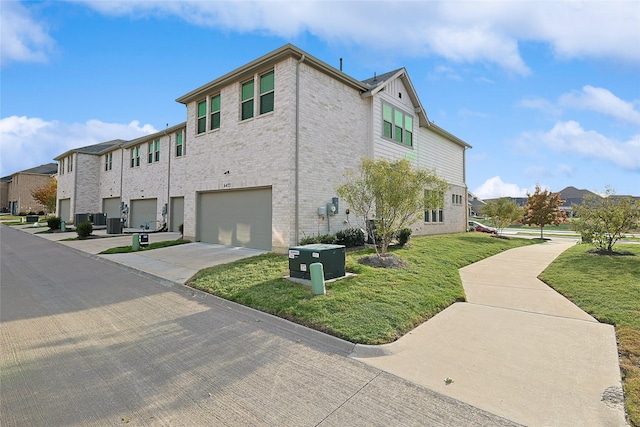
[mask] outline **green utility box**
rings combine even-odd
[[[309,266],[313,263],[321,263],[323,266],[325,280],[346,276],[346,267],[345,246],[341,245],[321,244],[311,244],[309,245],[297,246],[289,248],[289,263],[290,277],[306,279],[311,279],[310,270]]]

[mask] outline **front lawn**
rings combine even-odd
[[[640,426],[640,245],[628,244],[616,244],[615,250],[631,253],[633,255],[596,255],[588,252],[592,247],[588,245],[578,245],[561,254],[540,276],[542,280],[601,322],[614,325],[616,330],[627,413],[632,425]]]
[[[288,275],[288,259],[285,255],[267,254],[200,271],[187,285],[274,315],[285,318],[355,343],[380,344],[392,342],[455,302],[466,300],[458,272],[459,268],[511,248],[536,243],[525,239],[498,239],[482,233],[466,233],[453,235],[418,237],[411,239],[409,248],[392,250],[396,254],[408,261],[410,265],[408,269],[378,269],[358,264],[357,259],[372,253],[372,249],[347,253],[347,271],[357,275],[326,285],[327,295],[313,298],[309,287],[291,282],[282,277]]]

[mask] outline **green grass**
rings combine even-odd
[[[179,240],[172,240],[152,243],[151,242],[147,248],[140,246],[140,251],[145,251],[162,248],[174,246],[183,244],[191,242],[188,240],[177,239]],[[107,249],[107,250],[100,252],[100,254],[114,254],[129,253],[133,252],[131,245],[127,246],[124,246]],[[77,240],[76,238],[72,240]]]
[[[640,245],[628,244],[618,244],[613,249],[628,252],[635,256],[598,255],[587,252],[593,247],[586,245],[578,245],[566,251],[551,264],[541,275],[541,279],[601,322],[614,325],[616,330],[627,413],[632,425],[640,426]]]
[[[378,269],[358,264],[357,259],[372,253],[372,249],[347,253],[347,271],[358,275],[326,284],[327,292],[326,296],[312,297],[310,287],[290,282],[282,277],[288,275],[288,259],[285,255],[267,254],[200,271],[187,285],[254,308],[313,328],[356,343],[381,344],[393,341],[455,302],[466,300],[458,272],[459,268],[511,248],[535,243],[531,240],[519,239],[496,239],[482,233],[467,233],[454,235],[419,237],[411,239],[411,247],[392,251],[410,263],[408,269]]]

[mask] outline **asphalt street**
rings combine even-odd
[[[293,426],[420,426],[515,425],[503,419],[347,357],[343,350],[314,339],[301,328],[287,328],[263,315],[179,285],[172,285],[127,271],[118,265],[23,232],[0,225],[0,373],[1,377],[0,426],[150,425]]]

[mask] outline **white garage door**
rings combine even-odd
[[[121,214],[120,209],[120,197],[116,198],[104,198],[103,201],[102,212],[107,214],[107,218],[120,218]]]
[[[131,200],[130,214],[129,219],[129,228],[139,228],[147,222],[151,230],[156,228],[155,222],[157,218],[157,199],[139,199],[137,200]]]
[[[60,200],[59,201],[59,208],[58,215],[61,219],[61,220],[66,222],[70,222],[70,199],[62,199]]]
[[[268,250],[272,250],[272,196],[271,188],[263,188],[234,191],[226,191],[199,194],[197,240],[204,242]]]
[[[179,232],[179,227],[184,221],[184,197],[171,197],[170,216],[170,231]]]

